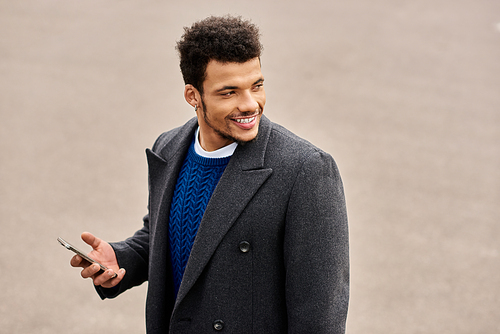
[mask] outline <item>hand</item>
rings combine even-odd
[[[83,268],[80,275],[84,278],[92,278],[94,285],[109,288],[116,286],[123,278],[125,274],[125,269],[120,269],[113,249],[110,244],[96,237],[88,232],[84,232],[81,236],[82,240],[94,249],[87,255],[108,268],[104,273],[97,273],[100,271],[100,267],[97,263],[91,264],[78,255],[73,256],[70,262],[71,266]]]

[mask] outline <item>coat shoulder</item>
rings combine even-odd
[[[308,159],[312,154],[317,153],[322,156],[325,156],[332,159],[330,155],[307,140],[300,137],[284,127],[276,123],[272,123],[269,139],[269,143],[267,146],[267,151],[268,157],[280,156],[282,159],[286,159],[289,161],[295,161],[300,162]]]

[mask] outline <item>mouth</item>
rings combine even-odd
[[[256,124],[258,120],[258,118],[261,113],[262,109],[258,108],[256,111],[249,115],[244,115],[236,117],[231,118],[231,119],[234,123],[236,125],[240,128],[246,130],[253,128]]]
[[[242,124],[247,124],[253,122],[256,118],[256,116],[252,116],[254,117],[246,118],[242,118],[234,119],[235,122]]]

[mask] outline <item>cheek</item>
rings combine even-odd
[[[219,101],[216,104],[212,99],[208,98],[204,100],[204,111],[206,116],[209,120],[216,121],[224,118],[228,114],[224,111],[229,107]]]
[[[266,101],[266,96],[264,90],[261,95],[257,98],[258,103],[262,105],[263,106],[265,105]]]
[[[226,123],[230,121],[226,117],[231,114],[231,109],[227,106],[219,105],[217,108],[209,109],[208,115],[209,119],[213,120],[213,121],[221,123]]]

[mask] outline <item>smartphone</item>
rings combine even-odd
[[[77,254],[85,260],[92,264],[93,263],[95,263],[99,265],[101,269],[98,273],[99,274],[100,274],[107,270],[108,268],[103,265],[90,257],[60,237],[57,238],[58,242],[63,246],[69,250],[72,251]],[[116,277],[116,272],[113,277],[112,278]]]

